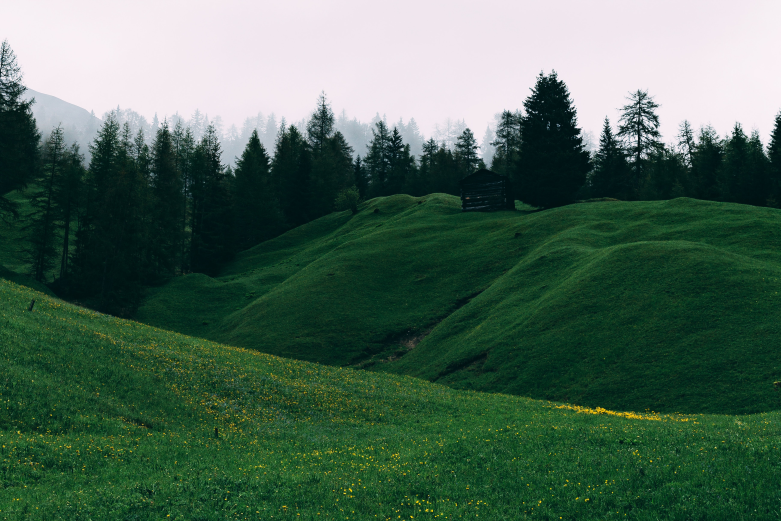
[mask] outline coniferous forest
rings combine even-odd
[[[0,214],[5,222],[23,221],[31,277],[48,284],[57,294],[112,314],[131,316],[141,300],[143,289],[186,273],[216,274],[236,253],[334,211],[357,211],[360,200],[402,193],[419,196],[438,192],[459,195],[459,180],[482,167],[510,177],[517,200],[542,210],[588,199],[657,200],[685,197],[772,207],[781,205],[781,113],[777,114],[769,142],[763,144],[757,131],[748,133],[739,123],[724,137],[710,127],[694,129],[688,121],[681,122],[678,134],[665,142],[659,132],[658,104],[647,91],[629,92],[616,125],[605,119],[596,151],[587,151],[576,108],[565,82],[554,72],[539,75],[521,110],[502,110],[490,142],[481,147],[471,129],[465,127],[455,139],[406,144],[401,129],[378,119],[365,150],[355,150],[337,127],[335,114],[323,92],[305,125],[280,125],[272,147],[266,147],[255,129],[234,161],[223,153],[220,130],[212,123],[197,131],[178,118],[156,124],[153,137],[136,131],[115,112],[108,113],[86,151],[67,141],[61,127],[44,136],[37,128],[19,64],[7,40],[0,50]],[[31,211],[19,214],[20,200],[9,195],[23,192]]]

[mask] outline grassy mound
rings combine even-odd
[[[460,391],[414,378],[305,363],[220,345],[88,311],[0,279],[0,518],[7,519],[367,519],[528,519],[658,519],[715,519],[768,518],[778,514],[777,484],[781,476],[781,412],[742,417],[641,414],[598,410],[510,396]],[[25,310],[32,297],[39,302],[32,314]]]
[[[138,315],[142,322],[287,357],[336,365],[349,365],[422,377],[458,388],[500,392],[609,408],[671,412],[748,413],[777,409],[772,382],[781,379],[781,356],[777,347],[781,334],[781,239],[781,213],[777,210],[688,199],[654,202],[589,202],[541,212],[461,213],[457,197],[434,195],[423,198],[397,196],[369,201],[354,218],[347,213],[335,213],[247,251],[216,280],[199,274],[181,278],[150,295]]]

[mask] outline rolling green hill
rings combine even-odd
[[[410,377],[311,364],[212,343],[79,308],[5,280],[0,282],[0,519],[82,520],[95,519],[157,520],[292,519],[636,519],[725,520],[778,517],[781,446],[781,412],[744,416],[670,415],[608,411],[509,396],[461,391]],[[38,301],[33,313],[26,306],[33,297]]]
[[[139,320],[152,325],[291,358],[417,376],[454,387],[506,393],[616,409],[722,413],[749,413],[780,408],[772,383],[781,379],[781,296],[781,212],[771,209],[686,199],[652,202],[593,202],[538,212],[461,213],[458,198],[436,194],[419,199],[401,195],[367,201],[355,217],[346,212],[332,214],[243,252],[216,280],[199,274],[185,276],[151,292],[138,313]]]

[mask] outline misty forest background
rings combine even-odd
[[[213,275],[238,252],[336,210],[358,211],[360,200],[402,193],[419,196],[437,192],[459,195],[459,180],[483,166],[510,178],[518,201],[543,209],[595,198],[650,200],[689,197],[773,207],[781,205],[781,112],[777,116],[770,140],[765,146],[756,130],[748,134],[739,123],[724,137],[708,126],[696,129],[683,120],[676,136],[664,143],[659,131],[658,105],[646,90],[629,93],[615,126],[606,118],[597,144],[580,130],[571,94],[556,72],[540,73],[521,110],[503,110],[485,131],[481,143],[463,121],[447,120],[426,140],[414,120],[390,124],[378,114],[369,124],[334,113],[323,92],[309,118],[290,124],[272,114],[247,118],[242,126],[225,128],[219,116],[211,120],[197,109],[188,120],[178,115],[150,122],[133,110],[116,108],[99,119],[93,114],[76,114],[64,125],[39,110],[37,122],[32,112],[36,98],[52,98],[26,89],[20,67],[7,40],[0,46],[0,215],[6,224],[22,227],[30,274],[62,296],[110,313],[129,316],[136,310],[145,287],[159,285],[175,276],[195,272]]]

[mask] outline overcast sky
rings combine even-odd
[[[153,113],[190,115],[195,109],[222,116],[227,126],[259,111],[298,121],[313,110],[319,92],[324,89],[334,109],[367,122],[377,111],[393,121],[415,117],[426,136],[446,117],[464,119],[480,138],[495,112],[521,107],[538,73],[555,69],[569,87],[583,128],[598,134],[606,115],[615,123],[627,92],[646,88],[660,105],[663,137],[671,141],[682,119],[689,119],[695,127],[710,123],[723,135],[739,120],[747,130],[759,129],[765,142],[781,106],[781,1],[668,0],[405,1],[199,1],[137,0],[130,2],[77,0],[6,2],[0,8],[0,39],[7,38],[17,55],[29,87],[102,114],[117,105],[136,110],[151,120]]]

